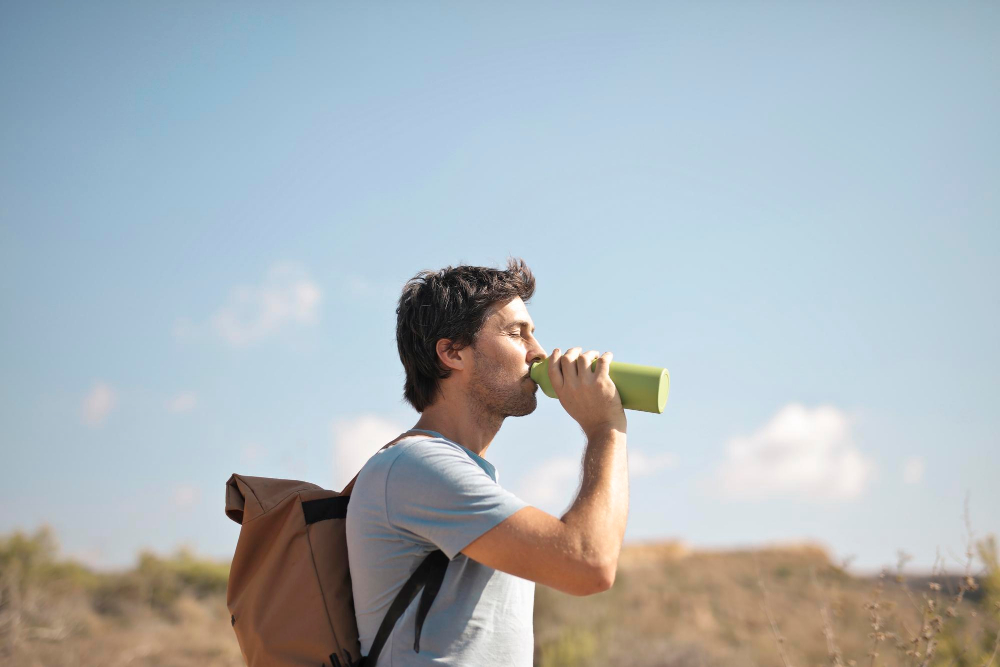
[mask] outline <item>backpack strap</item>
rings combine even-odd
[[[395,624],[422,587],[423,591],[417,612],[414,650],[419,653],[419,640],[424,620],[443,580],[449,560],[441,550],[435,550],[426,557],[409,578],[395,598],[381,624],[368,654],[360,664],[360,667],[374,667],[383,648]]]
[[[429,554],[409,577],[391,604],[376,634],[368,654],[357,663],[357,667],[375,667],[378,658],[395,624],[422,588],[423,593],[419,602],[415,622],[415,631],[414,650],[419,653],[419,641],[425,619],[443,581],[449,561],[446,555],[439,549]],[[411,430],[403,434],[382,448],[387,448],[412,435],[420,435],[430,437],[418,430]],[[340,494],[347,497],[352,491],[357,479],[357,474]]]

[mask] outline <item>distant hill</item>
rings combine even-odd
[[[832,665],[868,664],[877,633],[877,665],[921,664],[900,651],[933,649],[932,665],[985,665],[1000,631],[1000,570],[997,566],[996,541],[991,537],[977,544],[985,569],[969,581],[958,575],[912,579],[854,577],[834,563],[822,546],[807,543],[728,551],[693,550],[681,540],[624,545],[614,586],[604,593],[580,598],[537,586],[535,608],[535,664],[544,667],[627,665],[638,667]],[[56,560],[53,534],[44,530],[32,535],[16,534],[0,538],[0,664],[11,667],[105,667],[135,665],[182,667],[241,667],[243,663],[224,603],[229,564],[204,560],[182,551],[166,559],[145,552],[131,571],[97,574],[78,564]],[[911,642],[925,621],[926,638]],[[873,614],[877,614],[879,628],[873,631]]]
[[[659,666],[830,665],[869,664],[874,640],[873,613],[879,614],[878,663],[882,665],[917,665],[905,650],[926,652],[929,638],[938,659],[929,664],[985,665],[1000,632],[1000,577],[993,537],[978,545],[988,569],[972,581],[976,591],[963,591],[961,603],[954,603],[964,577],[922,577],[912,582],[905,577],[855,578],[833,562],[824,547],[807,542],[748,550],[713,551],[693,550],[682,541],[623,545],[615,584],[610,591],[584,598],[572,597],[544,587],[536,588],[536,663],[545,667],[605,665]],[[912,643],[926,618],[929,637]],[[879,607],[874,610],[866,606],[877,599]],[[953,605],[955,617],[945,611]],[[881,580],[881,593],[874,592]]]

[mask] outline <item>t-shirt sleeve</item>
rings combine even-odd
[[[464,452],[451,444],[425,440],[402,452],[393,463],[386,478],[386,506],[387,520],[391,526],[434,544],[453,560],[467,545],[517,511],[530,504],[504,489]]]

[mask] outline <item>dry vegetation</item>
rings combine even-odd
[[[97,574],[76,563],[55,560],[56,546],[50,530],[43,529],[30,536],[19,533],[0,538],[0,665],[15,667],[112,667],[130,665],[185,667],[243,667],[244,664],[230,624],[224,600],[229,564],[199,560],[183,550],[167,560],[145,552],[133,570],[112,574]]]
[[[536,664],[545,667],[628,665],[639,667],[794,666],[939,667],[1000,667],[1000,567],[995,536],[974,540],[966,510],[967,541],[965,570],[948,575],[937,565],[928,576],[909,578],[904,571],[908,556],[901,551],[896,569],[868,579],[849,575],[845,563],[835,564],[823,548],[811,545],[751,551],[691,552],[678,542],[623,547],[615,585],[606,593],[579,599],[539,586],[535,593]]]
[[[910,578],[904,574],[905,553],[894,571],[872,578],[852,577],[820,548],[811,545],[741,552],[691,552],[678,542],[625,546],[616,581],[611,591],[581,599],[537,586],[535,615],[536,665],[554,667],[611,665],[658,666],[802,666],[821,665],[999,667],[1000,583],[996,538],[992,536],[969,544],[967,572]],[[243,664],[224,602],[228,565],[198,559],[183,551],[165,559],[145,552],[132,571],[101,575],[75,563],[56,560],[54,538],[45,528],[31,536],[18,533],[0,538],[0,664],[12,667],[107,667],[130,665],[239,667]]]

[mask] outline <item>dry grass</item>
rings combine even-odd
[[[124,573],[96,574],[77,564],[54,560],[55,545],[50,531],[44,529],[32,536],[17,533],[0,539],[0,664],[12,667],[121,667],[132,665],[187,667],[240,667],[244,664],[232,630],[224,597],[229,565],[197,559],[183,551],[166,560],[143,553],[136,568]]]
[[[536,664],[541,667],[587,667],[601,665],[632,665],[637,667],[808,666],[1000,667],[997,655],[1000,626],[1000,574],[995,537],[973,541],[970,534],[966,572],[948,575],[936,570],[929,576],[909,579],[902,573],[908,556],[901,554],[896,571],[865,579],[848,575],[845,563],[835,564],[821,547],[807,544],[749,551],[693,551],[680,541],[628,545],[622,550],[615,586],[601,594],[580,599],[537,586],[535,614]],[[12,667],[112,667],[130,665],[193,667],[238,667],[243,664],[223,598],[228,565],[199,560],[182,552],[166,560],[145,553],[132,571],[98,575],[76,564],[55,561],[52,534],[43,531],[31,537],[20,534],[0,538],[0,664]],[[974,555],[983,566],[972,572]]]
[[[229,615],[222,596],[199,600],[185,595],[176,600],[170,617],[139,605],[122,618],[109,618],[98,615],[82,606],[49,616],[49,624],[35,626],[23,634],[20,639],[0,649],[0,663],[12,667],[75,667],[79,666],[124,667],[130,665],[185,667],[243,667],[244,663],[229,622]]]
[[[868,578],[851,577],[845,563],[835,564],[821,547],[810,545],[752,551],[692,552],[681,542],[624,547],[614,588],[589,598],[574,598],[540,586],[536,591],[536,664],[542,667],[585,667],[601,665],[670,666],[762,666],[793,667],[813,666],[1000,667],[1000,567],[995,536],[975,541],[969,528],[965,572],[947,575],[936,566],[930,576],[909,579],[903,574],[907,556],[902,552],[895,571]],[[975,555],[983,567],[972,572]]]

